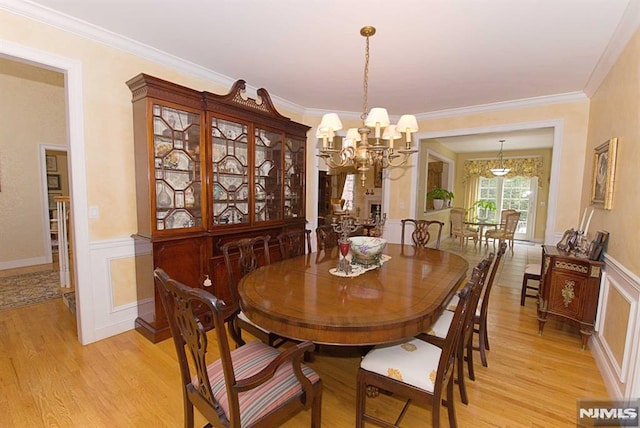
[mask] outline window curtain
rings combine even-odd
[[[492,159],[490,160],[467,160],[464,164],[464,172],[465,194],[464,203],[466,209],[469,209],[478,198],[478,186],[480,177],[492,177],[491,168],[500,168],[499,159]],[[532,157],[530,158],[525,158],[503,159],[504,168],[509,168],[510,172],[503,177],[509,178],[518,176],[527,177],[538,177],[538,187],[542,182],[541,178],[543,173],[543,163],[541,157]]]
[[[475,202],[478,198],[478,190],[479,180],[480,176],[477,175],[473,176],[469,176],[465,182],[465,188],[464,207],[467,211]]]
[[[503,177],[509,178],[518,176],[527,177],[536,177],[541,178],[543,173],[543,165],[542,158],[538,157],[532,157],[530,158],[522,158],[504,159],[503,163],[505,168],[510,169],[510,172]],[[492,177],[491,169],[496,168],[500,168],[499,159],[492,159],[490,160],[471,160],[465,161],[464,168],[464,176],[465,182],[472,177]]]

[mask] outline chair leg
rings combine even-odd
[[[481,334],[483,338],[485,347],[486,350],[490,350],[489,342],[488,337],[488,332],[486,316],[481,322],[480,328],[481,330]]]
[[[184,413],[184,424],[185,428],[194,428],[194,409],[193,404],[187,399],[189,398],[184,397],[184,402],[185,406]]]
[[[526,289],[527,291],[528,275],[526,274],[523,275],[523,280],[522,284],[521,293],[520,305],[523,306],[525,305]]]
[[[466,390],[465,378],[464,367],[464,347],[460,347],[458,351],[457,366],[457,381],[459,388],[460,392],[461,400],[467,406],[469,402]]]
[[[466,346],[467,360],[468,371],[470,380],[475,380],[475,375],[473,359],[473,336],[471,336]]]
[[[453,377],[450,377],[447,388],[447,407],[450,427],[455,428],[457,427],[457,423],[455,413],[453,393]],[[434,416],[434,423],[433,427],[438,427],[439,421],[437,425]],[[436,407],[437,404],[438,408],[440,403],[434,402],[433,406]]]
[[[322,403],[321,399],[322,387],[321,385],[314,397],[311,412],[311,428],[321,428],[321,417]]]
[[[479,339],[479,344],[478,351],[479,349],[482,364],[484,367],[488,367],[487,359],[486,354],[486,350],[488,350],[488,341],[485,332],[481,326],[478,331]]]
[[[366,386],[363,381],[360,374],[359,372],[357,376],[356,395],[356,419],[355,428],[364,428],[363,416],[366,410],[366,392],[365,390]]]

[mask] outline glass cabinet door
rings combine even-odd
[[[283,134],[277,133],[255,127],[255,134],[254,158],[255,172],[254,178],[255,186],[255,209],[254,218],[255,222],[261,222],[282,219],[283,212],[282,187],[282,158]]]
[[[247,125],[213,117],[211,121],[212,145],[213,225],[225,225],[249,223],[249,199],[250,191],[248,177],[248,129]]]
[[[202,189],[201,168],[200,137],[200,114],[176,109],[160,105],[153,104],[153,140],[155,184],[155,221],[157,230],[165,230],[191,228],[202,228],[202,220],[201,193]]]
[[[287,138],[285,147],[284,158],[285,165],[284,172],[284,212],[285,218],[304,217],[304,208],[303,204],[305,187],[304,186],[305,146],[305,141],[291,138]]]

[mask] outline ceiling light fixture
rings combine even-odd
[[[386,109],[378,107],[368,110],[368,82],[369,52],[369,38],[375,34],[376,30],[373,26],[364,26],[359,33],[366,38],[365,61],[363,87],[364,91],[362,120],[364,124],[359,128],[350,128],[347,132],[341,147],[334,147],[334,139],[336,131],[342,130],[342,123],[336,113],[328,113],[324,115],[316,133],[316,138],[322,138],[322,145],[319,156],[325,161],[328,167],[335,168],[353,166],[359,171],[361,184],[364,188],[367,176],[366,172],[377,162],[382,168],[402,166],[416,150],[412,148],[411,134],[419,131],[415,115],[404,115],[400,117],[397,125],[390,125],[389,117]],[[394,140],[402,138],[401,132],[405,134],[405,140],[403,149],[394,150]],[[369,135],[373,131],[373,141],[369,143]]]
[[[498,154],[499,163],[500,167],[498,168],[494,168],[490,169],[491,173],[496,176],[503,176],[510,172],[510,169],[504,167],[503,154],[503,144],[506,140],[500,140],[498,141],[502,144],[500,150]]]

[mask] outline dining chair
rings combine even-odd
[[[281,258],[282,260],[311,253],[312,252],[311,243],[311,230],[307,229],[300,229],[296,230],[293,230],[280,233],[277,237],[279,244]],[[306,254],[305,251],[305,246],[306,248]]]
[[[494,249],[496,240],[500,241],[507,241],[513,253],[514,236],[521,213],[517,211],[515,211],[507,214],[506,215],[505,223],[495,230],[488,230],[485,234],[485,245],[488,246],[489,239],[493,239]]]
[[[250,321],[240,308],[240,299],[237,288],[241,278],[248,273],[256,269],[261,265],[270,265],[269,242],[271,236],[265,235],[252,238],[243,238],[236,240],[227,242],[221,247],[227,272],[228,282],[232,297],[234,306],[238,308],[238,313],[234,320],[232,334],[236,335],[235,340],[240,343],[244,343],[241,331],[245,330],[268,345],[277,347],[288,340],[261,327]]]
[[[317,248],[318,252],[324,250],[332,248],[337,247],[338,243],[338,237],[331,224],[327,224],[316,227]]]
[[[454,369],[459,341],[471,307],[469,304],[472,294],[478,294],[481,287],[479,275],[475,275],[459,293],[459,305],[455,312],[448,332],[440,347],[423,339],[423,334],[400,344],[377,346],[368,352],[361,361],[357,376],[356,391],[356,428],[362,428],[366,422],[385,427],[397,427],[412,401],[432,405],[432,427],[440,427],[440,405],[447,406],[450,427],[456,427],[454,401]],[[379,390],[408,399],[395,422],[391,423],[383,420],[373,413],[367,413],[367,398],[372,399],[378,396]],[[444,396],[446,387],[446,399]]]
[[[469,239],[473,239],[474,243],[474,248],[477,244],[478,240],[478,230],[467,228],[464,222],[465,214],[465,210],[462,208],[454,208],[450,210],[451,232],[452,237],[460,240],[460,248],[462,248],[464,242],[468,242]]]
[[[407,224],[413,225],[413,229],[411,236],[412,241],[415,246],[423,247],[427,247],[431,239],[431,234],[428,229],[432,227],[435,238],[435,243],[433,248],[440,249],[441,236],[444,223],[439,221],[431,220],[401,219],[402,226],[401,245],[404,245],[405,237],[405,228]]]
[[[493,284],[502,259],[506,251],[507,243],[501,242],[488,278],[484,287],[483,293],[478,306],[473,316],[474,325],[473,328],[473,333],[478,334],[479,341],[479,346],[472,349],[480,352],[481,360],[483,366],[488,367],[486,351],[490,350],[488,335],[488,327],[487,323],[489,300]],[[473,372],[473,364],[469,364],[470,379],[475,379]]]
[[[539,286],[537,285],[530,285],[528,281],[540,281],[541,277],[541,263],[534,263],[532,264],[526,264],[523,276],[523,280],[522,284],[521,293],[520,305],[524,307],[526,298],[538,298]],[[529,290],[535,293],[533,294],[529,294]]]
[[[473,294],[470,298],[469,302],[471,309],[467,317],[457,350],[457,382],[460,390],[461,400],[464,404],[468,404],[468,397],[466,389],[464,370],[464,361],[466,360],[470,379],[475,380],[473,365],[473,346],[474,318],[482,292],[485,286],[489,269],[494,258],[494,254],[492,253],[479,262],[474,269],[472,275],[472,280],[476,279],[481,284],[477,294]],[[426,333],[422,334],[424,339],[437,346],[442,346],[453,321],[454,315],[459,304],[459,300],[454,312],[445,310],[437,319]]]
[[[170,278],[163,270],[157,268],[154,272],[155,282],[168,320],[177,354],[181,377],[184,412],[184,426],[190,428],[194,427],[194,407],[209,421],[208,426],[224,427],[278,426],[303,409],[311,409],[311,428],[321,428],[322,381],[316,372],[302,363],[304,353],[314,348],[313,342],[300,343],[281,353],[277,350],[259,341],[240,344],[231,351],[225,326],[232,331],[231,320],[223,318],[228,312],[226,304],[207,291],[187,286]],[[217,344],[217,349],[211,349],[205,325],[208,317],[213,319],[215,339],[210,343]],[[207,361],[207,354],[219,356],[215,361]]]

